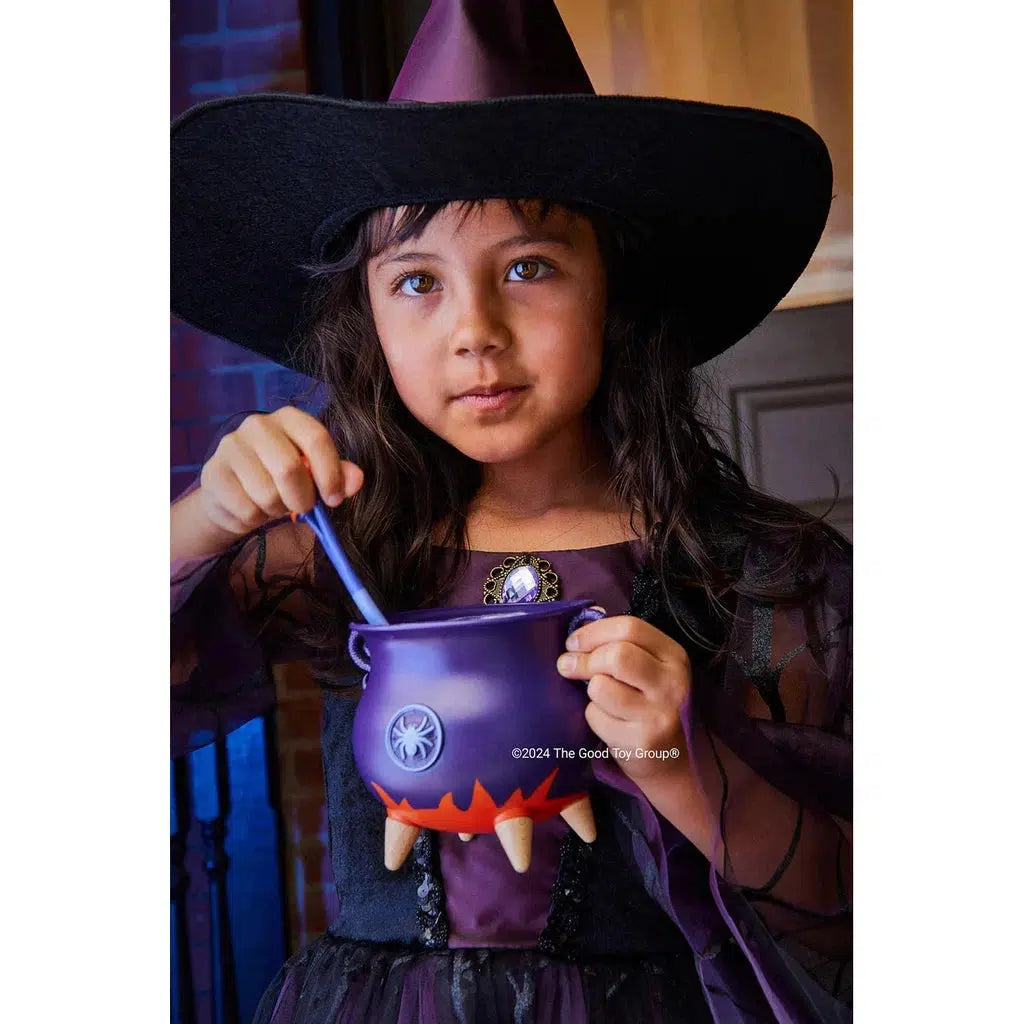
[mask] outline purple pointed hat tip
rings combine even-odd
[[[594,94],[594,89],[553,0],[433,0],[412,43],[388,101],[459,102],[518,96],[570,94]]]

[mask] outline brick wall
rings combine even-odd
[[[302,0],[171,0],[170,18],[171,38],[171,116],[175,116],[196,102],[212,98],[263,91],[308,92],[300,9]]]
[[[262,91],[307,92],[300,0],[171,0],[171,116],[175,116],[195,103],[213,98]],[[314,409],[318,398],[309,395],[311,381],[257,357],[238,346],[196,330],[172,317],[170,329],[170,386],[171,390],[170,469],[171,498],[177,496],[198,473],[216,431],[230,415],[245,411],[270,411],[287,402]],[[290,944],[293,950],[322,932],[336,909],[327,850],[326,811],[319,751],[320,701],[307,670],[292,665],[278,680],[280,697],[278,721],[282,775],[282,796],[288,847],[288,887],[290,910]],[[208,968],[205,945],[206,911],[196,829],[190,833],[189,863],[194,887],[189,900],[200,1017],[204,1016],[204,965]]]
[[[320,737],[321,702],[307,664],[296,662],[275,668],[275,683],[278,701],[279,748],[281,788],[287,863],[292,866],[288,889],[289,903],[289,933],[293,948],[300,948],[324,931],[337,912],[338,908],[328,850],[328,834]]]
[[[307,92],[307,84],[300,0],[171,0],[171,117],[176,116],[196,102],[222,97],[262,91]],[[227,416],[244,410],[271,410],[308,391],[308,379],[289,373],[229,342],[203,334],[172,318],[170,350],[171,394],[171,498],[177,496],[195,476],[201,466],[214,433]]]

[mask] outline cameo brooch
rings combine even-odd
[[[550,562],[531,554],[505,557],[502,563],[491,570],[484,584],[483,604],[506,604],[558,601],[560,590],[560,581]]]

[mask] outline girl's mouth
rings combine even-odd
[[[481,388],[458,396],[455,401],[471,408],[483,411],[497,411],[509,408],[527,388],[523,386],[494,388]]]

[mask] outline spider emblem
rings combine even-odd
[[[421,771],[431,766],[440,754],[443,737],[440,719],[433,710],[423,705],[409,705],[399,710],[392,718],[386,732],[386,744],[389,755],[398,766],[408,771]]]

